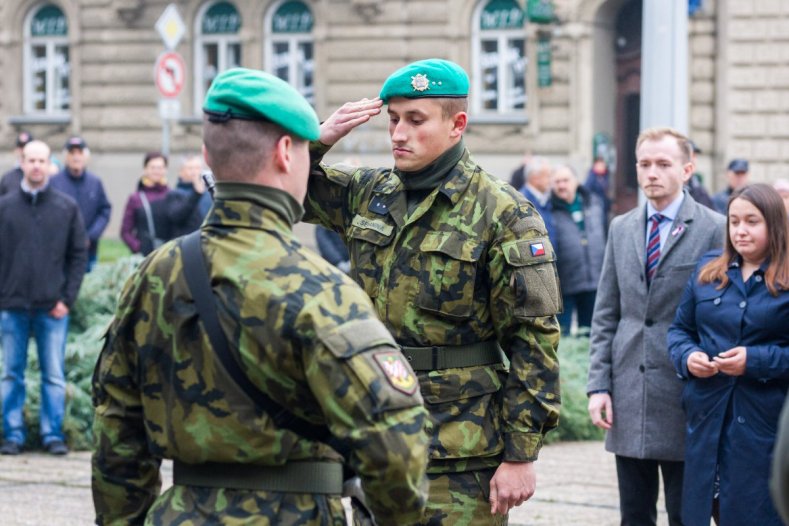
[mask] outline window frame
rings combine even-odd
[[[529,60],[528,53],[530,40],[528,36],[527,27],[528,20],[526,10],[515,0],[515,4],[523,10],[524,20],[523,27],[507,29],[484,30],[480,28],[482,12],[490,0],[480,0],[475,7],[472,18],[472,80],[471,114],[476,122],[529,123]],[[483,97],[483,71],[481,61],[483,41],[496,41],[499,54],[496,70],[498,79],[497,99],[499,103],[496,110],[485,109]],[[524,99],[523,108],[504,107],[502,103],[508,99],[512,79],[506,53],[500,51],[510,49],[510,42],[522,39],[523,79]]]
[[[287,63],[288,79],[283,79],[299,91],[308,101],[311,105],[315,107],[315,66],[316,62],[315,55],[316,48],[314,34],[314,11],[307,1],[298,0],[309,10],[313,17],[313,29],[309,32],[292,33],[288,32],[273,32],[272,25],[274,16],[281,6],[291,0],[278,0],[270,5],[264,17],[264,27],[263,52],[264,60],[263,69],[267,72],[277,76],[274,60],[274,45],[284,43],[288,45],[288,59]],[[299,49],[301,44],[307,44],[311,46],[312,52],[312,81],[310,93],[305,93],[305,74],[306,68],[302,67],[303,63],[299,61],[298,54],[293,49]]]
[[[240,34],[240,28],[243,23],[238,7],[234,2],[227,0],[211,0],[203,4],[197,12],[193,23],[194,39],[193,47],[194,57],[194,83],[193,87],[194,99],[194,108],[195,114],[201,114],[203,101],[207,90],[204,86],[204,79],[205,45],[217,45],[217,75],[233,66],[228,66],[228,51],[232,45],[238,46],[238,65],[242,65],[243,55],[242,40]],[[240,20],[239,31],[232,33],[223,33],[207,34],[202,32],[203,20],[210,8],[224,2],[231,4],[238,14]]]
[[[71,69],[72,59],[72,53],[68,33],[68,17],[61,6],[53,2],[40,2],[31,7],[24,18],[23,33],[23,99],[22,106],[24,115],[42,117],[69,118],[72,107],[73,93],[72,84],[73,78]],[[32,21],[39,12],[49,5],[55,6],[66,20],[66,35],[59,35],[33,36],[31,29]],[[34,93],[33,49],[40,46],[45,46],[45,59],[47,64],[45,70],[46,78],[44,108],[39,110],[35,106]],[[58,80],[57,71],[58,67],[56,59],[57,49],[63,47],[67,50],[68,58],[66,62],[68,66],[67,80],[68,88],[68,100],[66,109],[56,109],[56,84]]]

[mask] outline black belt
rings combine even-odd
[[[401,351],[408,360],[412,368],[416,371],[425,371],[503,363],[502,350],[495,339],[466,345],[449,346],[413,347],[401,346]]]
[[[266,466],[236,463],[220,463],[210,462],[198,464],[188,464],[175,460],[173,464],[173,484],[178,485],[186,485],[206,487],[270,491],[291,493],[342,494],[343,474],[342,464],[336,462],[320,461],[293,461],[281,466]]]

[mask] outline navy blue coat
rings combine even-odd
[[[106,228],[110,219],[111,211],[111,205],[106,195],[101,179],[86,169],[80,177],[75,177],[71,175],[67,168],[63,168],[60,172],[51,178],[50,183],[51,187],[68,195],[76,201],[79,207],[87,234],[90,241],[90,247],[89,252],[92,257],[96,254],[99,239]]]
[[[779,418],[789,383],[789,292],[779,290],[778,297],[771,296],[764,282],[765,264],[744,283],[738,263],[731,264],[728,271],[729,283],[724,289],[715,289],[720,283],[698,284],[697,271],[721,252],[713,251],[703,257],[686,287],[668,336],[668,346],[671,359],[680,376],[687,380],[681,397],[687,421],[683,497],[683,522],[685,526],[710,525],[716,464],[720,474],[720,526],[751,524],[765,526],[782,524],[770,498],[768,484],[772,454]],[[732,377],[721,373],[709,378],[696,378],[688,373],[687,358],[694,351],[702,350],[711,357],[737,346],[747,348],[746,369],[744,376]]]

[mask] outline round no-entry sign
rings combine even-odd
[[[160,55],[156,62],[154,76],[156,86],[160,93],[164,97],[173,98],[178,96],[181,92],[184,86],[185,76],[185,64],[183,59],[178,53],[172,52],[165,52]]]

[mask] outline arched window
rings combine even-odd
[[[24,30],[25,39],[24,52],[24,113],[61,114],[69,112],[71,99],[70,84],[70,67],[68,37],[68,23],[63,11],[56,5],[48,3],[39,6],[31,11],[26,19]]]
[[[527,59],[525,53],[524,9],[514,0],[483,0],[477,7],[473,21],[472,31],[473,35],[473,73],[472,108],[474,113],[481,116],[509,116],[517,118],[525,117],[527,96],[526,91],[526,73]]]
[[[314,20],[311,10],[304,2],[297,0],[287,0],[274,4],[270,10],[265,23],[266,34],[265,53],[265,70],[288,82],[298,90],[310,103],[314,105],[314,45],[312,34]]]
[[[235,6],[229,2],[219,1],[205,4],[198,13],[195,23],[195,112],[200,113],[205,94],[216,76],[224,70],[240,66],[241,62],[241,44],[239,34],[241,23],[241,18]]]

